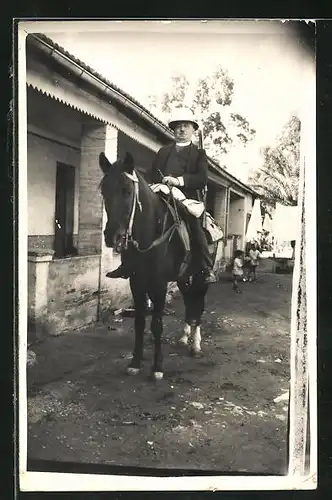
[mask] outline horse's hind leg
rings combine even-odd
[[[203,292],[199,294],[196,294],[193,300],[192,304],[192,308],[194,312],[194,319],[192,331],[192,341],[191,354],[194,356],[201,356],[201,319],[204,311],[205,301],[205,295]]]
[[[193,336],[192,343],[191,352],[193,356],[198,355],[201,353],[201,326],[196,324],[193,328]]]
[[[182,335],[179,340],[178,343],[185,346],[189,344],[188,343],[190,339],[191,332],[192,316],[192,310],[191,312],[189,297],[186,295],[183,296],[185,308],[185,320]]]
[[[191,316],[190,303],[188,295],[187,290],[179,284],[179,287],[181,291],[184,303],[185,308],[185,312],[184,325],[181,337],[178,339],[178,343],[183,346],[187,346],[190,339],[191,331],[191,326],[192,320]]]
[[[151,331],[154,337],[155,346],[154,361],[152,370],[155,380],[161,380],[163,377],[163,358],[161,340],[162,342],[163,324],[163,314],[165,306],[167,289],[167,285],[166,283],[159,286],[156,286],[149,290],[149,295],[154,307],[153,310],[151,322]]]
[[[184,346],[188,345],[188,343],[190,338],[191,330],[191,324],[190,320],[186,319],[184,325],[182,335],[179,339],[178,342],[180,345],[184,345]]]
[[[146,296],[145,291],[140,290],[138,284],[132,281],[130,283],[134,302],[135,310],[135,342],[133,354],[133,357],[128,367],[127,372],[131,375],[135,375],[139,373],[141,367],[141,363],[143,356],[143,345],[145,325],[145,316]]]

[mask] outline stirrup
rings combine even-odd
[[[204,282],[208,284],[215,283],[217,282],[217,279],[215,273],[212,271],[214,270],[206,269],[204,271],[203,269],[204,278]]]

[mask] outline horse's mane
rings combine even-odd
[[[135,171],[140,182],[140,189],[144,191],[149,199],[150,196],[151,200],[157,201],[160,198],[150,189],[148,179],[149,175],[143,167],[135,165]],[[108,174],[104,174],[104,175],[98,185],[98,189],[103,195],[103,192],[104,184]]]
[[[151,201],[159,202],[160,198],[157,194],[152,191],[149,185],[148,181],[146,177],[146,171],[139,167],[135,166],[135,170],[138,178],[139,180],[140,190],[144,192]]]
[[[100,191],[102,194],[102,189],[103,183],[105,176],[105,174],[100,181],[97,188],[99,192]]]

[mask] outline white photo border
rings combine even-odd
[[[317,488],[317,345],[316,261],[316,160],[315,124],[316,114],[315,89],[315,69],[308,79],[309,85],[304,87],[301,140],[301,180],[305,180],[305,209],[306,257],[307,317],[308,349],[304,355],[308,380],[304,380],[296,365],[296,334],[297,292],[300,275],[299,259],[301,250],[300,245],[296,245],[296,254],[293,284],[291,335],[292,342],[291,355],[290,442],[289,472],[284,476],[219,476],[157,477],[131,476],[129,481],[127,475],[72,474],[45,472],[32,472],[27,470],[27,297],[28,290],[27,275],[27,117],[26,76],[26,38],[29,33],[48,31],[94,31],[105,28],[105,23],[109,23],[109,29],[125,29],[130,30],[133,23],[140,23],[141,27],[147,29],[147,23],[157,23],[164,29],[176,21],[129,21],[108,20],[74,21],[45,21],[37,20],[31,21],[19,21],[18,26],[18,213],[18,235],[19,309],[18,313],[19,409],[19,482],[21,491],[235,491],[258,490],[308,490]],[[299,407],[297,395],[304,384],[309,391],[310,423],[310,465],[308,474],[303,472],[303,449],[296,440],[303,430],[297,426],[303,421],[303,408]],[[277,20],[256,20],[256,29],[265,29]],[[240,26],[239,19],[227,19],[227,29],[234,30],[234,20]],[[176,25],[180,31],[185,26],[186,20],[178,20]],[[204,23],[220,22],[222,20],[197,20],[189,22]],[[301,221],[299,216],[299,234],[301,231]]]

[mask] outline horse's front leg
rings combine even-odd
[[[140,290],[139,284],[132,280],[130,282],[134,302],[135,312],[135,317],[134,321],[135,327],[135,341],[133,353],[133,357],[128,367],[127,372],[131,375],[135,375],[139,373],[141,367],[141,363],[143,358],[143,346],[144,336],[146,317],[146,296],[145,291]]]
[[[149,293],[150,298],[153,304],[153,310],[151,322],[151,331],[154,337],[155,346],[154,361],[152,370],[155,380],[161,380],[163,377],[163,363],[162,344],[163,322],[163,314],[165,306],[167,289],[167,285],[166,283],[153,288]]]

